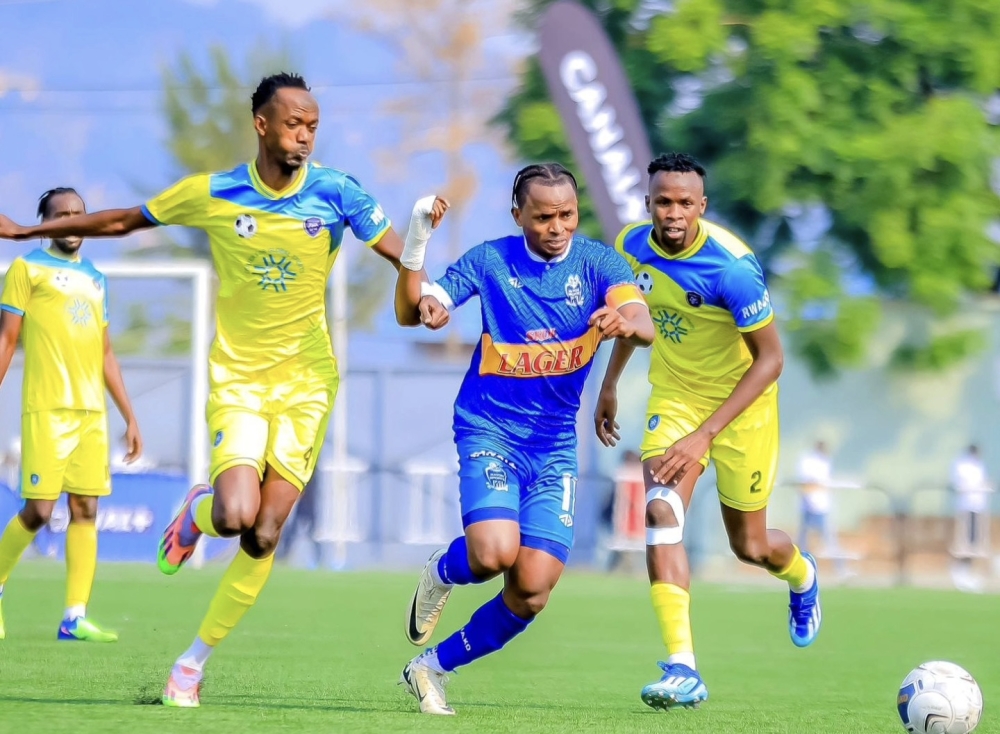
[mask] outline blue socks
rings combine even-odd
[[[491,653],[498,651],[512,639],[526,630],[532,619],[523,619],[514,614],[505,604],[501,593],[476,610],[467,624],[438,645],[435,649],[440,666],[446,671],[453,671]],[[458,541],[457,539],[449,549],[449,556]],[[462,548],[466,547],[462,538]]]
[[[466,537],[463,535],[456,538],[449,546],[445,554],[440,559],[438,563],[438,574],[442,581],[448,584],[458,585],[479,584],[484,580],[475,576],[469,564]]]

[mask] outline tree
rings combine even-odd
[[[795,349],[819,376],[863,362],[880,313],[880,298],[906,299],[927,309],[932,321],[953,314],[970,296],[988,290],[1000,253],[986,231],[1000,213],[1000,200],[991,189],[991,168],[1000,151],[1000,136],[983,107],[1000,86],[995,40],[1000,32],[1000,5],[980,0],[932,0],[917,4],[903,0],[675,0],[670,13],[651,14],[652,1],[584,2],[596,11],[618,50],[635,90],[654,150],[686,149],[708,165],[711,214],[743,234],[752,243],[781,292]],[[520,152],[533,157],[569,156],[565,138],[534,63],[498,120]],[[983,339],[975,330],[936,334],[932,324],[912,330],[895,355],[896,364],[940,368],[971,353]],[[531,23],[550,1],[534,0],[524,19]]]
[[[399,51],[401,73],[417,77],[419,90],[395,97],[386,107],[387,114],[400,121],[401,139],[398,146],[377,151],[377,157],[386,175],[397,181],[405,176],[415,157],[433,153],[443,156],[444,179],[438,191],[452,204],[447,220],[448,261],[455,261],[461,254],[464,221],[478,186],[478,175],[466,158],[468,147],[478,143],[502,144],[502,139],[488,123],[499,106],[495,89],[476,83],[478,75],[498,70],[489,68],[483,46],[484,38],[509,24],[509,12],[502,3],[479,3],[466,0],[369,0],[343,10],[359,29],[383,40]],[[456,348],[457,330],[449,330],[448,345]]]

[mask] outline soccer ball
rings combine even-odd
[[[983,703],[981,689],[969,673],[954,663],[939,661],[923,663],[912,671],[902,682],[897,700],[898,712],[905,729],[913,734],[968,734],[976,729],[981,718]]]
[[[638,274],[636,278],[636,285],[643,294],[647,294],[653,289],[653,277],[649,272],[643,271]]]
[[[234,227],[236,232],[239,237],[248,239],[254,236],[257,230],[257,224],[255,219],[252,215],[246,214],[241,214],[235,219]]]

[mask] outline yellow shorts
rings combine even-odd
[[[716,437],[701,463],[706,468],[710,459],[715,465],[719,498],[724,505],[747,512],[758,510],[767,506],[776,478],[779,442],[779,429],[777,393],[775,389],[760,398]],[[714,412],[714,408],[699,408],[678,398],[670,399],[652,397],[647,408],[646,429],[641,447],[641,457],[643,461],[663,454],[677,441],[694,431]]]
[[[206,410],[211,447],[210,480],[213,484],[223,471],[236,466],[254,466],[262,480],[267,463],[301,491],[313,474],[332,410],[340,378],[334,375],[322,380],[231,381],[212,387]]]
[[[111,490],[109,460],[108,416],[105,412],[60,409],[22,414],[22,473],[21,494],[24,499],[56,500],[63,491],[84,496],[107,496]]]

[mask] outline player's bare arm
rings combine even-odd
[[[621,439],[619,432],[620,426],[616,420],[618,406],[617,393],[618,382],[627,364],[636,348],[636,345],[624,340],[616,340],[613,349],[600,390],[594,417],[596,435],[603,445],[614,448]]]
[[[110,338],[106,328],[104,334],[104,378],[106,387],[121,415],[126,424],[125,440],[127,452],[124,460],[127,465],[134,462],[141,456],[143,448],[142,438],[129,396],[125,387],[119,363],[113,350]]]
[[[422,324],[433,330],[439,329],[448,323],[449,318],[448,310],[435,298],[421,295],[421,286],[427,279],[423,264],[426,245],[432,230],[438,227],[450,205],[446,200],[439,197],[427,197],[417,202],[413,210],[405,244],[391,231],[396,242],[395,261],[398,273],[395,294],[395,312],[397,323],[403,326],[414,326]],[[376,247],[387,238],[383,237]]]
[[[3,309],[0,313],[0,385],[5,378],[15,352],[23,321],[23,316],[14,313]]]
[[[653,461],[652,474],[655,481],[667,485],[678,480],[690,469],[696,465],[708,450],[713,439],[762,395],[780,377],[784,360],[783,350],[776,325],[772,322],[761,328],[750,332],[743,332],[742,336],[753,358],[753,362],[729,396],[698,430],[675,443],[664,455]]]
[[[112,209],[69,217],[54,218],[31,226],[21,226],[0,214],[0,239],[23,240],[42,238],[54,239],[72,237],[123,237],[136,231],[156,226],[144,215],[141,206],[127,209]]]

